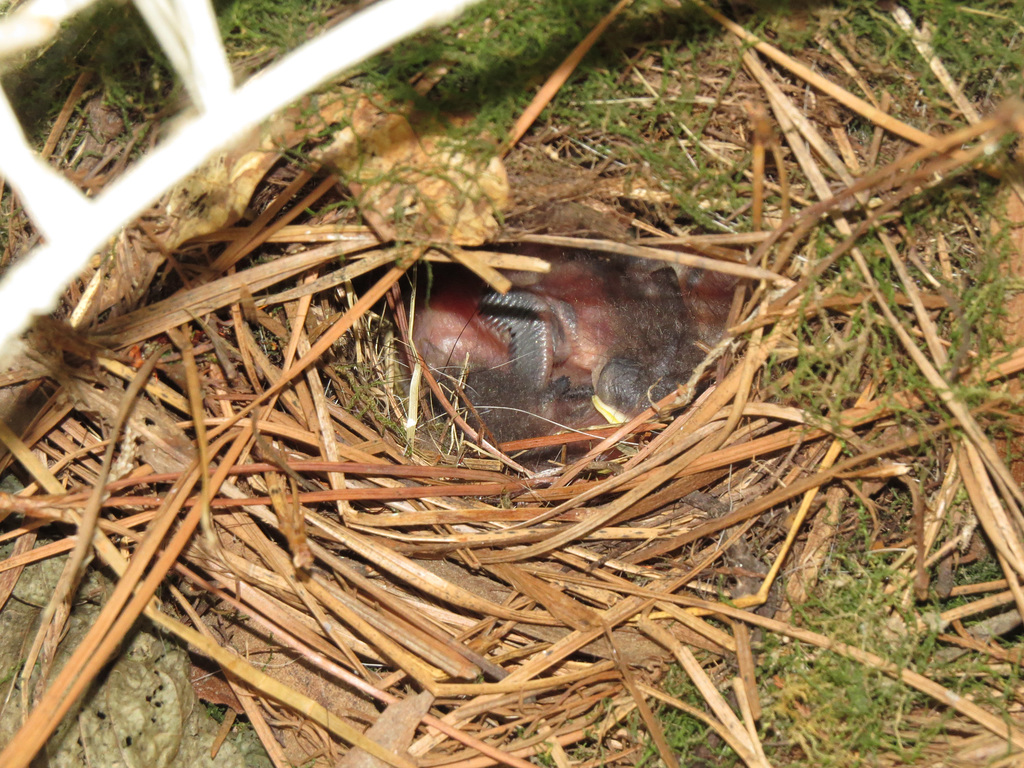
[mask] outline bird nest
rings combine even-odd
[[[2,376],[12,395],[3,439],[26,490],[0,497],[7,541],[2,598],[9,598],[22,568],[68,553],[52,597],[18,683],[27,706],[7,748],[31,755],[30,733],[45,739],[135,628],[187,643],[198,696],[248,718],[276,765],[362,753],[393,766],[526,765],[540,755],[559,765],[636,765],[652,746],[667,765],[678,764],[672,716],[699,720],[707,751],[726,747],[748,766],[766,766],[765,727],[785,734],[785,709],[814,701],[779,660],[796,647],[839,658],[924,697],[913,726],[927,731],[946,707],[961,737],[946,750],[1024,749],[1020,719],[958,692],[950,681],[883,648],[919,648],[922,639],[994,664],[1019,664],[1019,651],[988,642],[1000,633],[963,626],[1005,604],[1022,611],[1021,490],[1006,460],[1021,425],[1015,383],[1024,351],[993,341],[994,324],[980,314],[1002,279],[977,248],[993,234],[968,202],[954,234],[938,229],[939,197],[1011,166],[1001,155],[1022,127],[1020,106],[1006,105],[966,128],[932,136],[906,125],[760,41],[742,59],[746,69],[709,111],[707,137],[743,123],[750,145],[691,137],[680,144],[723,160],[743,156],[744,227],[680,228],[681,212],[653,172],[584,164],[564,132],[537,130],[507,155],[481,153],[396,108],[350,93],[322,94],[215,162],[117,240],[111,256],[69,291],[61,318],[39,323],[29,336],[29,353]],[[430,281],[431,264],[456,262],[500,292],[508,270],[548,268],[520,247],[526,229],[538,240],[727,273],[737,286],[722,335],[694,376],[628,422],[501,443],[473,421],[471,399],[437,386],[408,350],[412,273]],[[800,619],[819,593],[840,589],[836,553],[853,539],[861,562],[886,557],[884,582],[873,576],[870,641]],[[846,109],[898,141],[851,175],[849,135],[824,118]],[[766,58],[822,91],[828,106],[809,121]],[[99,608],[72,647],[57,647],[85,583]],[[1020,191],[1013,181],[999,242],[1012,244]],[[971,559],[994,563],[988,578],[957,577]],[[722,206],[712,200],[705,212],[724,222]],[[796,735],[789,749],[814,752]]]

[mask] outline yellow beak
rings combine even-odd
[[[630,420],[625,414],[601,400],[596,394],[592,398],[592,402],[595,408],[609,423],[614,424],[623,423]]]

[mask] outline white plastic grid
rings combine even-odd
[[[0,88],[0,172],[15,192],[44,241],[12,266],[0,280],[0,363],[20,350],[17,338],[34,316],[54,310],[67,285],[83,270],[94,252],[156,200],[234,138],[338,74],[404,38],[430,26],[447,22],[476,0],[381,0],[293,51],[236,87],[209,0],[132,0],[187,88],[196,109],[196,116],[182,120],[173,134],[95,197],[88,198],[30,147],[5,92]],[[29,0],[0,22],[0,57],[27,51],[60,33],[61,22],[99,0]]]

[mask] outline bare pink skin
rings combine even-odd
[[[465,367],[467,392],[499,440],[551,433],[563,428],[579,429],[603,421],[590,402],[594,393],[627,415],[639,413],[649,404],[652,393],[660,397],[686,377],[703,355],[697,343],[712,344],[721,333],[733,284],[692,272],[682,281],[675,271],[632,258],[597,256],[584,252],[563,252],[548,257],[552,265],[550,273],[508,272],[514,289],[501,297],[465,271],[438,272],[431,297],[417,308],[412,341],[428,366],[442,378],[459,376]]]
[[[509,360],[509,342],[478,309],[484,286],[475,280],[448,282],[433,293],[426,308],[420,307],[415,317],[414,342],[416,349],[430,367],[437,370],[453,369],[456,374],[464,363],[472,370],[499,367]]]

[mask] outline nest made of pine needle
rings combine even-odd
[[[341,303],[332,289],[310,297],[238,308],[231,326],[237,348],[206,320],[192,326],[193,339],[167,327],[178,353],[145,349],[164,377],[192,399],[151,384],[120,450],[140,452],[151,469],[108,483],[99,528],[132,537],[140,525],[178,530],[165,552],[205,518],[206,534],[179,551],[176,568],[204,604],[242,611],[222,625],[227,647],[254,636],[324,677],[348,709],[367,718],[409,686],[432,695],[431,711],[459,724],[454,737],[425,732],[412,746],[424,764],[457,764],[480,752],[482,742],[512,755],[619,734],[626,717],[638,708],[653,733],[660,727],[646,709],[672,656],[701,676],[693,652],[718,676],[752,652],[747,637],[701,617],[708,610],[735,620],[750,605],[776,610],[785,602],[774,578],[820,485],[856,478],[874,490],[857,489],[872,509],[888,478],[907,476],[907,464],[890,462],[949,426],[927,421],[910,431],[892,420],[896,407],[914,408],[914,392],[879,394],[867,378],[860,398],[811,412],[777,398],[801,345],[797,330],[807,319],[832,325],[837,367],[859,365],[848,317],[871,291],[863,276],[839,273],[830,278],[844,289],[824,299],[799,289],[753,290],[728,345],[734,363],[685,411],[667,404],[629,429],[608,428],[609,439],[555,474],[511,473],[495,459],[470,460],[464,441],[428,463],[402,443],[407,400],[392,376],[387,311],[376,301],[397,278],[393,268]],[[103,447],[79,419],[117,424],[115,405],[127,396],[115,370],[53,372],[81,416],[47,435],[41,444],[59,446],[76,432],[87,451],[69,466],[85,484],[99,483],[98,467],[85,457]],[[231,677],[296,707],[344,740],[355,738],[302,696],[236,667],[245,663],[222,650]],[[190,409],[206,418],[205,461],[214,473],[206,518],[194,470],[180,471],[193,461],[182,418]],[[265,392],[311,347],[321,356],[266,412],[238,417],[257,392]],[[58,517],[87,503],[85,490],[53,500],[18,502],[19,511]],[[882,195],[882,213],[946,160],[940,156]],[[896,306],[948,307],[948,295],[914,289],[895,295]],[[782,242],[775,254],[797,246],[806,218],[765,238]],[[199,314],[206,285],[175,296],[184,312]],[[354,340],[325,346],[347,315]],[[856,233],[834,247],[836,257],[857,243]],[[789,588],[808,590],[813,583],[805,571]],[[311,250],[272,261],[279,270]],[[42,409],[42,426],[58,418],[52,406]],[[758,373],[774,353],[771,381]],[[779,632],[777,621],[746,619]],[[55,333],[42,328],[39,336],[56,344]],[[840,459],[839,440],[855,449]]]
[[[899,225],[899,214],[928,207],[926,193],[994,154],[999,140],[1020,128],[1019,109],[1010,107],[977,126],[927,144],[825,201],[788,216],[769,210],[779,225],[768,233],[663,236],[668,203],[637,196],[626,206],[618,179],[588,201],[653,234],[638,245],[668,245],[708,259],[731,255],[750,277],[727,338],[714,355],[714,383],[699,395],[685,387],[650,412],[543,474],[518,465],[516,450],[568,441],[562,436],[519,445],[486,446],[455,423],[437,441],[423,438],[436,425],[408,424],[409,401],[396,360],[402,340],[400,282],[415,259],[446,257],[421,246],[384,246],[359,222],[332,178],[281,162],[257,192],[254,225],[224,229],[171,254],[158,253],[141,229],[118,241],[117,257],[123,264],[168,259],[141,309],[119,289],[83,333],[44,323],[32,335],[33,356],[3,382],[34,381],[39,413],[18,437],[5,435],[13,456],[39,485],[24,497],[3,496],[4,511],[21,515],[6,571],[75,546],[71,536],[32,549],[36,528],[57,520],[88,541],[97,527],[97,556],[118,579],[99,617],[36,703],[27,723],[44,731],[56,717],[40,704],[65,702],[93,679],[140,614],[217,664],[227,684],[203,695],[246,713],[269,748],[292,760],[347,744],[392,765],[523,765],[530,756],[573,748],[606,764],[634,765],[643,746],[635,726],[650,736],[666,764],[674,761],[655,704],[699,718],[749,765],[766,765],[753,724],[761,712],[754,658],[770,638],[788,638],[853,659],[957,710],[959,727],[1024,746],[1018,724],[954,694],[937,682],[837,637],[806,631],[789,620],[817,586],[830,547],[859,531],[867,549],[905,548],[892,564],[891,588],[907,603],[953,592],[949,583],[929,585],[929,562],[947,562],[971,539],[954,499],[961,481],[1008,578],[1024,572],[1015,482],[978,422],[990,426],[1004,401],[999,387],[1024,364],[1022,353],[985,359],[972,345],[963,293],[971,281],[944,262],[949,247],[927,249]],[[699,708],[666,690],[668,662],[679,663],[698,690]],[[314,205],[330,212],[283,227],[265,222]],[[41,644],[45,668],[64,618],[58,615]],[[74,559],[57,592],[74,594],[80,576]],[[498,256],[446,249],[493,270]],[[276,670],[252,659],[270,652],[291,662]],[[342,237],[327,246],[300,244],[316,232]],[[970,611],[949,607],[939,620],[960,622]],[[408,738],[392,746],[386,738],[401,727]],[[991,387],[979,406],[965,394]],[[35,446],[52,463],[45,467],[24,445]],[[844,512],[855,501],[867,517]]]

